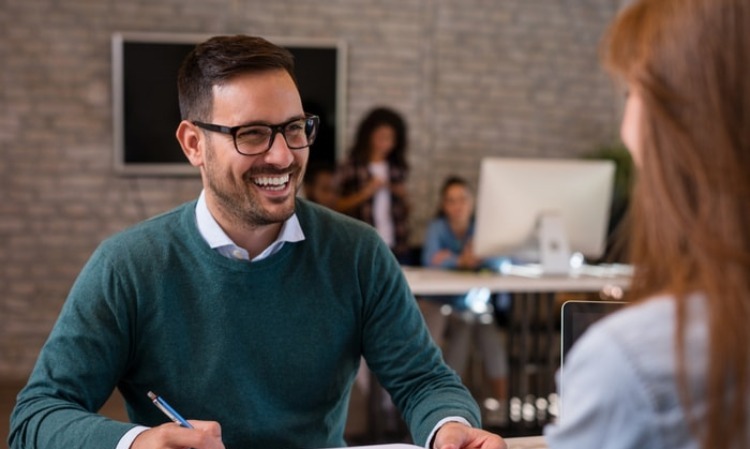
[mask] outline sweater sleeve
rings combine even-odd
[[[439,350],[430,337],[414,298],[398,264],[384,245],[380,245],[369,266],[362,274],[367,291],[366,298],[363,352],[369,366],[389,393],[407,421],[415,443],[424,446],[429,434],[440,420],[447,417],[462,417],[474,426],[480,426],[478,406],[455,372],[444,363]]]
[[[112,393],[119,373],[126,365],[129,337],[128,317],[132,314],[124,305],[116,274],[99,249],[92,257],[75,283],[56,323],[40,354],[26,387],[20,393],[12,416],[9,442],[11,449],[61,448],[115,448],[120,439],[134,424],[116,422],[96,413]]]

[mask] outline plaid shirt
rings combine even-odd
[[[409,252],[409,231],[408,222],[409,208],[406,198],[391,193],[391,216],[394,224],[395,244],[392,250],[397,257],[406,257]],[[341,166],[338,172],[341,195],[347,196],[359,191],[372,179],[367,164],[361,165],[350,160]],[[347,213],[351,216],[374,226],[373,207],[374,198],[372,197]],[[404,168],[389,165],[389,184],[393,187],[399,186],[405,188],[407,172]]]

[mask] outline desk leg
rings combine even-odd
[[[535,349],[535,360],[537,365],[535,397],[545,400],[536,405],[536,419],[541,424],[547,423],[549,417],[547,408],[550,394],[556,392],[555,379],[555,374],[557,370],[560,350],[560,346],[556,322],[557,323],[559,319],[555,304],[556,293],[540,293],[538,297],[538,314],[535,327],[535,333],[537,345]]]
[[[531,320],[534,307],[534,295],[527,293],[519,293],[514,295],[512,319],[510,325],[510,333],[509,338],[512,350],[516,355],[516,365],[513,370],[513,390],[514,396],[519,397],[522,401],[530,392],[529,377],[527,371],[530,364],[531,338]]]
[[[511,410],[511,417],[527,426],[535,426],[545,423],[549,417],[544,403],[537,404],[537,398],[547,399],[555,390],[554,376],[557,368],[559,349],[559,341],[556,323],[555,293],[518,293],[513,295],[513,301],[509,326],[509,351],[511,355],[510,390],[510,397],[520,404],[520,409]]]
[[[559,331],[559,326],[560,318],[556,300],[557,295],[553,293],[547,293],[546,302],[548,309],[546,324],[547,348],[546,372],[543,378],[544,382],[541,387],[548,395],[556,391],[555,375],[559,366],[559,362],[561,350],[561,345]]]

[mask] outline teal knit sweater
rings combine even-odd
[[[226,449],[275,448],[318,448],[342,446],[348,400],[361,355],[390,394],[410,427],[415,443],[422,445],[437,422],[447,416],[460,416],[479,426],[478,407],[453,371],[442,362],[438,348],[432,343],[414,299],[395,259],[370,227],[300,199],[296,211],[306,240],[285,244],[281,251],[259,263],[227,259],[208,247],[195,226],[195,201],[146,221],[101,243],[76,281],[11,417],[11,449],[114,448],[121,437],[136,424],[154,426],[167,421],[145,394],[152,389],[189,419],[216,420],[221,424]],[[117,422],[95,414],[117,386],[123,395],[132,424]]]

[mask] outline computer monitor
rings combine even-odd
[[[540,263],[543,274],[569,274],[571,254],[580,253],[589,258],[598,258],[603,254],[606,244],[606,235],[611,203],[615,168],[613,160],[511,158],[489,157],[481,161],[477,203],[474,248],[477,255],[484,257],[509,256],[523,261]]]

